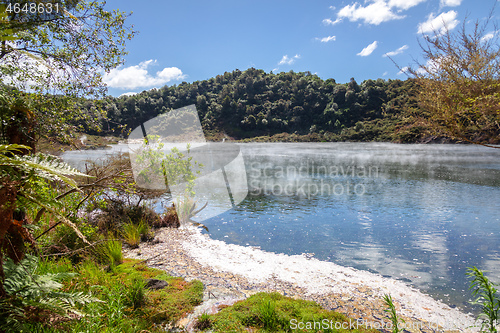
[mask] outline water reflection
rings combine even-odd
[[[290,254],[313,253],[319,259],[367,270],[406,281],[454,305],[462,306],[468,302],[470,296],[467,292],[466,268],[473,265],[489,270],[493,280],[500,280],[500,258],[500,152],[482,147],[437,145],[433,146],[377,144],[256,144],[242,145],[247,167],[250,194],[244,202],[234,210],[206,222],[213,237],[237,244],[259,246],[265,250]]]
[[[468,282],[465,276],[466,268],[474,265],[488,271],[488,276],[500,283],[500,150],[470,145],[400,145],[375,143],[287,144],[276,143],[272,144],[241,144],[241,150],[245,159],[250,195],[235,209],[203,222],[208,226],[212,237],[234,244],[258,246],[265,250],[290,254],[313,253],[318,258],[404,280],[450,304],[462,307],[469,302]],[[81,161],[87,158],[103,158],[103,154],[119,151],[124,147],[115,146],[112,150],[72,153],[65,154],[65,159]]]

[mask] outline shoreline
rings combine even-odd
[[[174,276],[181,276],[189,280],[196,279],[202,281],[205,286],[207,294],[215,297],[224,290],[229,291],[233,298],[242,299],[262,291],[277,291],[287,296],[315,301],[328,310],[333,310],[365,323],[385,323],[389,322],[382,297],[386,294],[392,295],[398,314],[406,321],[409,332],[452,332],[473,332],[478,330],[470,328],[474,323],[473,317],[436,300],[414,288],[394,279],[386,278],[376,274],[319,260],[306,255],[287,255],[268,252],[252,247],[239,246],[212,239],[193,226],[179,229],[164,228],[157,231],[154,243],[141,243],[139,249],[126,249],[123,254],[129,258],[146,260],[146,265],[164,270]]]
[[[403,145],[448,145],[452,146],[459,145],[480,145],[482,144],[449,140],[449,139],[432,136],[427,137],[422,140],[416,140],[412,142],[380,141],[346,140],[322,140],[314,141],[302,139],[293,133],[288,135],[294,139],[280,137],[280,135],[268,136],[259,136],[248,138],[240,138],[238,139],[208,135],[206,138],[206,143],[215,143],[220,142],[225,138],[229,141],[239,144],[252,143],[385,143]],[[127,144],[127,138],[124,138],[111,135],[94,135],[82,133],[78,133],[77,137],[73,138],[70,143],[62,143],[56,140],[40,139],[37,145],[37,151],[58,155],[66,151],[85,150],[107,149],[116,144]],[[500,147],[500,143],[493,143],[491,145]],[[275,139],[280,138],[280,140]]]

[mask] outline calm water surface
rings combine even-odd
[[[466,308],[469,301],[468,282],[465,276],[466,268],[474,265],[488,271],[488,276],[500,283],[500,150],[471,145],[402,145],[383,143],[269,143],[265,144],[241,144],[247,174],[250,193],[242,203],[232,210],[203,222],[209,229],[211,237],[233,244],[259,246],[264,250],[289,254],[313,253],[316,258],[377,273],[405,281],[451,305]],[[88,157],[86,152],[68,152],[63,157],[72,162],[81,161],[85,158],[102,158],[104,152],[94,151]],[[119,145],[105,153],[115,152],[126,147]]]

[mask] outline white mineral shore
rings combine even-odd
[[[338,265],[331,262],[321,261],[306,255],[286,255],[263,251],[257,248],[235,245],[212,239],[196,228],[186,227],[180,230],[170,229],[163,229],[157,237],[161,242],[154,245],[141,245],[141,249],[128,251],[127,256],[134,258],[146,258],[165,254],[164,259],[156,259],[149,264],[174,272],[173,267],[192,265],[198,267],[193,276],[202,280],[218,274],[225,276],[240,276],[256,286],[279,284],[292,287],[299,290],[298,296],[313,300],[322,299],[320,295],[337,298],[333,303],[337,305],[335,310],[342,312],[342,306],[351,302],[369,307],[377,303],[378,313],[369,317],[387,321],[387,315],[384,315],[382,298],[384,294],[390,294],[397,305],[397,310],[407,322],[408,327],[413,321],[424,329],[408,329],[413,332],[423,331],[428,332],[474,332],[478,331],[473,317],[434,299],[400,281],[383,277],[377,274]],[[201,268],[209,270],[214,273],[196,274]],[[368,311],[364,308],[357,313],[358,318]],[[184,274],[189,276],[191,272],[181,269]],[[177,261],[169,265],[165,260]],[[182,259],[174,258],[182,253]],[[280,287],[274,288],[280,292]],[[214,285],[212,279],[210,284]]]

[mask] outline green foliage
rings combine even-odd
[[[176,321],[188,312],[192,311],[194,306],[200,304],[203,297],[203,285],[198,281],[187,282],[181,278],[168,276],[164,271],[150,268],[137,260],[125,259],[123,263],[110,270],[90,260],[86,260],[77,265],[72,265],[70,261],[66,259],[41,262],[37,271],[52,274],[65,273],[78,274],[71,278],[61,281],[64,290],[86,293],[90,291],[100,301],[86,304],[80,310],[86,314],[84,317],[57,323],[53,332],[65,331],[76,332],[138,332],[144,330],[151,332],[164,332],[165,325]],[[153,278],[167,281],[169,285],[165,289],[157,290],[146,290],[144,281],[149,278]],[[52,332],[49,328],[36,323],[24,324],[28,332]]]
[[[111,267],[121,264],[123,262],[122,245],[121,241],[117,240],[108,240],[105,244],[103,249]]]
[[[82,314],[76,306],[100,301],[96,298],[83,292],[65,292],[60,290],[63,286],[62,281],[74,277],[76,273],[65,272],[38,274],[37,272],[38,258],[29,255],[17,265],[10,259],[4,261],[4,267],[5,276],[4,287],[9,298],[2,299],[0,305],[0,314],[1,322],[0,329],[11,332],[20,330],[30,314],[39,313],[44,310],[48,310],[61,315],[66,315],[69,313]]]
[[[164,143],[162,143],[159,136],[155,135],[148,135],[144,140],[143,144],[139,151],[135,153],[135,163],[138,170],[141,170],[138,177],[138,183],[143,183],[147,185],[151,184],[159,179],[165,181],[166,188],[186,182],[186,196],[194,196],[193,188],[196,175],[200,173],[203,165],[193,160],[193,156],[189,156],[190,148],[190,144],[187,144],[187,148],[186,155],[174,147],[168,154],[164,150]]]
[[[251,68],[245,71],[236,70],[207,80],[150,90],[133,96],[109,97],[102,101],[110,119],[117,124],[124,124],[133,129],[148,120],[177,108],[192,104],[196,104],[205,134],[209,140],[221,141],[226,135],[239,140],[260,137],[269,139],[279,134],[297,135],[298,137],[285,137],[286,141],[326,141],[349,140],[378,141],[387,140],[398,141],[398,137],[393,136],[395,127],[399,127],[409,119],[414,119],[417,112],[416,87],[414,80],[366,80],[359,84],[354,80],[348,84],[339,84],[332,79],[324,80],[309,73],[297,73],[293,72],[274,74]],[[383,119],[384,123],[391,124],[382,130],[363,133],[360,127],[356,128],[358,122],[374,122]],[[340,135],[343,129],[352,129],[358,136]],[[91,108],[94,102],[90,101],[81,108]],[[113,124],[109,124],[111,132],[119,130],[113,128]],[[306,137],[310,134],[316,134],[318,138]],[[324,136],[324,132],[332,134]]]
[[[200,174],[203,164],[193,160],[193,156],[189,156],[190,150],[190,143],[187,144],[187,149],[185,154],[181,152],[175,147],[168,153],[164,151],[164,144],[157,135],[148,135],[144,140],[142,147],[134,154],[134,165],[140,171],[137,183],[145,187],[154,187],[156,182],[160,181],[164,181],[167,189],[171,186],[185,184],[183,196],[175,201],[175,207],[180,223],[189,222],[194,222],[190,219],[204,208],[196,210],[197,203],[193,198],[195,194],[194,190],[196,175]]]
[[[276,311],[276,304],[271,300],[269,300],[260,304],[258,308],[259,314],[259,319],[262,323],[264,329],[271,331],[275,331],[279,324],[279,318]]]
[[[202,330],[209,328],[210,328],[211,324],[211,320],[209,315],[207,313],[203,313],[197,318],[197,322],[195,326],[197,329]]]
[[[138,223],[137,226],[138,231],[140,235],[140,240],[143,241],[149,241],[153,239],[154,239],[154,233],[151,229],[151,227],[145,220],[141,219]]]
[[[385,294],[383,298],[383,299],[386,304],[388,308],[388,309],[383,310],[389,314],[392,325],[392,332],[394,333],[398,333],[402,331],[399,327],[400,326],[400,322],[405,323],[405,321],[398,316],[396,310],[395,306],[392,299],[391,295],[387,294]]]
[[[73,229],[64,224],[56,227],[46,236],[42,238],[44,241],[38,244],[41,254],[49,256],[60,256],[65,255],[75,263],[77,263],[90,254],[91,247],[84,251],[84,249],[87,245],[76,233]],[[95,232],[97,229],[83,222],[75,222],[75,225],[80,229],[82,233],[89,242],[95,242],[100,240],[100,235]],[[74,218],[70,219],[74,221],[79,220]]]
[[[96,162],[88,164],[88,174],[94,176],[93,181],[82,184],[82,189],[89,198],[87,203],[84,207],[86,214],[86,218],[90,224],[97,227],[104,234],[109,233],[120,234],[124,222],[128,221],[137,224],[141,221],[148,225],[154,225],[160,220],[159,216],[150,205],[145,204],[145,200],[158,198],[166,192],[141,188],[134,181],[130,159],[125,155],[120,155],[109,158],[103,165]],[[101,212],[96,215],[96,211]]]
[[[0,39],[4,41],[0,47],[0,90],[16,100],[23,99],[27,100],[32,116],[29,122],[35,127],[38,135],[52,135],[63,137],[77,126],[97,129],[103,113],[99,106],[83,112],[75,107],[76,97],[83,95],[95,97],[103,96],[106,88],[102,80],[102,73],[109,71],[122,63],[125,53],[125,42],[133,37],[135,33],[125,23],[128,14],[117,10],[108,11],[105,7],[105,2],[91,1],[55,0],[50,2],[53,6],[58,5],[59,11],[53,10],[51,14],[27,12],[10,13],[4,14],[0,30]],[[1,118],[10,126],[20,120],[18,116],[10,118]],[[9,4],[31,4],[26,0],[16,1],[6,0]],[[5,40],[15,40],[15,43],[5,43]],[[57,96],[46,95],[55,91]]]
[[[91,254],[93,255],[88,255],[81,261],[84,265],[88,265],[90,260],[94,260],[97,264],[107,265],[110,270],[113,270],[115,267],[123,262],[122,243],[120,240],[114,239],[105,239],[93,247]]]
[[[144,305],[145,305],[147,296],[145,288],[146,284],[144,280],[141,276],[134,276],[130,287],[127,291],[125,297],[127,306],[132,306],[134,310],[135,310]]]
[[[123,224],[122,229],[121,235],[123,239],[129,246],[136,249],[141,241],[148,241],[154,237],[151,231],[149,225],[145,221],[141,219],[138,223],[133,223],[131,220],[129,223]]]
[[[481,332],[498,332],[500,303],[500,298],[495,287],[496,284],[490,281],[484,274],[484,273],[474,266],[474,267],[468,269],[467,276],[473,280],[470,283],[470,288],[474,297],[477,297],[473,304],[477,304],[481,305],[481,313],[477,320],[481,320]]]
[[[210,324],[206,328],[213,332],[292,332],[338,332],[343,330],[335,329],[335,323],[341,323],[348,322],[349,318],[339,313],[323,309],[317,303],[283,296],[278,293],[258,293],[244,300],[237,302],[233,305],[222,309],[217,314],[204,316],[203,320]],[[329,322],[328,328],[320,327],[313,327],[301,329],[298,327],[293,327],[293,323],[320,322],[324,320]],[[361,328],[352,330],[349,332],[377,332],[374,330],[366,330]],[[329,329],[332,324],[334,329]]]
[[[21,202],[21,206],[26,206],[29,202],[36,205],[50,213],[63,223],[70,227],[83,241],[88,243],[85,236],[80,231],[74,223],[65,216],[56,208],[60,205],[59,201],[53,198],[48,198],[38,191],[40,181],[61,181],[75,188],[77,183],[70,177],[78,176],[89,177],[85,174],[81,173],[64,162],[57,157],[43,154],[29,155],[20,156],[13,154],[21,149],[30,149],[29,147],[21,145],[12,144],[10,145],[0,145],[0,178],[9,179],[10,182],[17,182],[17,192],[25,202]]]
[[[135,248],[139,247],[139,244],[141,240],[141,235],[140,231],[139,226],[131,222],[127,223],[122,226],[122,234],[121,234],[124,240],[131,248]]]
[[[10,156],[6,156],[5,153],[11,151],[19,151],[20,148],[29,148],[27,147],[13,144],[4,146],[0,144],[0,166],[16,168],[34,178],[42,178],[49,181],[61,181],[71,186],[76,187],[76,182],[72,177],[76,176],[87,177],[87,175],[80,172],[69,165],[56,156],[40,153],[33,155],[24,155],[20,156],[16,155]]]

